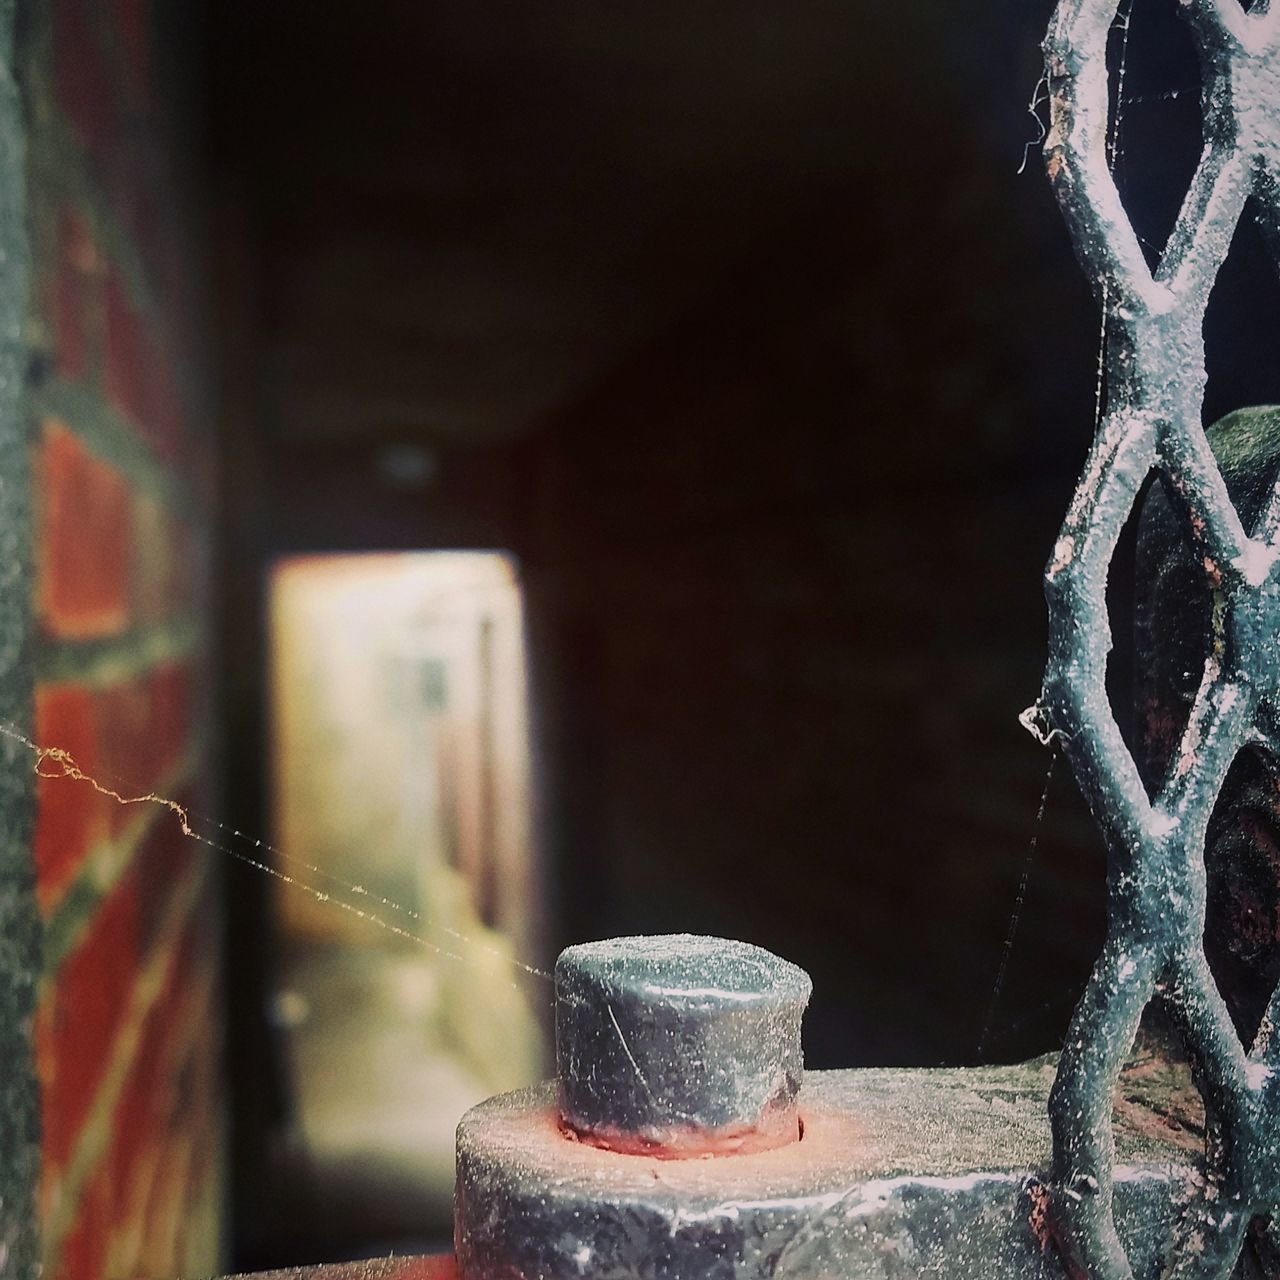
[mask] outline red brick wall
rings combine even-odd
[[[30,128],[29,173],[33,263],[31,417],[35,509],[36,741],[70,751],[83,770],[126,796],[156,791],[202,807],[209,704],[204,650],[211,443],[198,411],[180,172],[180,127],[159,72],[166,62],[148,0],[58,0],[28,6],[24,59]],[[34,856],[45,944],[35,1035],[43,1130],[39,1203],[46,1277],[73,1280],[207,1273],[217,1268],[220,1137],[217,914],[208,850],[183,837],[171,812],[155,804],[122,805],[81,781],[51,776],[38,779]]]

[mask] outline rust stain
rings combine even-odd
[[[1030,1211],[1028,1221],[1031,1230],[1040,1245],[1042,1255],[1047,1255],[1053,1244],[1053,1234],[1051,1226],[1051,1192],[1046,1185],[1036,1182],[1029,1187]]]

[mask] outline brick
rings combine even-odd
[[[151,169],[148,162],[151,152],[144,132],[136,128],[128,128],[111,137],[104,147],[103,161],[98,167],[101,177],[100,198],[111,210],[118,229],[129,242],[135,255],[145,242],[143,238],[145,226],[144,211],[150,197]]]
[[[139,240],[148,280],[155,296],[171,323],[166,335],[177,350],[192,351],[198,348],[198,339],[191,326],[191,317],[188,307],[194,285],[191,262],[194,255],[170,217],[170,202],[154,197],[144,211]],[[159,184],[164,191],[172,191],[172,182]]]
[[[191,538],[187,524],[162,503],[145,494],[135,494],[132,510],[132,592],[130,612],[138,625],[158,624],[185,611],[188,602],[187,575]]]
[[[158,753],[151,735],[152,720],[150,691],[145,677],[138,677],[99,691],[96,706],[102,777],[106,783],[126,796],[145,794],[159,783]],[[120,834],[139,817],[139,808],[132,806],[115,804],[109,818],[112,834]]]
[[[138,935],[139,891],[136,874],[130,872],[122,879],[89,925],[87,936],[64,961],[56,976],[47,1015],[49,1021],[44,1035],[37,1038],[37,1068],[42,1088],[43,1148],[47,1168],[58,1170],[66,1165],[105,1074],[137,980],[140,958]]]
[[[64,211],[59,221],[56,257],[51,273],[50,306],[55,368],[60,377],[71,380],[84,379],[88,373],[90,340],[97,324],[98,290],[98,254],[91,232],[83,218],[73,211]]]
[[[173,1106],[172,1090],[167,1068],[174,1024],[174,990],[171,982],[151,1012],[143,1040],[134,1059],[129,1079],[119,1101],[114,1119],[113,1143],[108,1158],[112,1183],[116,1190],[115,1218],[122,1221],[129,1217],[130,1199],[136,1194],[139,1171],[155,1159],[166,1138],[165,1122]],[[175,965],[175,971],[186,973],[184,966]]]
[[[92,1180],[81,1197],[75,1224],[65,1240],[56,1270],[50,1280],[102,1280],[111,1230],[111,1189],[107,1178],[101,1174]]]
[[[193,1060],[207,1049],[201,1037],[195,1045],[176,1041],[173,1033],[186,1031],[192,1007],[185,1002],[175,1018],[166,1016],[169,1001],[191,975],[181,964],[172,972],[163,997],[155,1006],[132,1073],[114,1119],[112,1146],[83,1193],[77,1222],[65,1246],[57,1275],[98,1279],[103,1275],[172,1275],[179,1271],[171,1256],[173,1237],[180,1229],[187,1188],[193,1183],[192,1163],[196,1136],[203,1131],[213,1104],[213,1096],[185,1088]]]
[[[40,1220],[47,1222],[53,1215],[58,1172],[49,1156],[48,1104],[44,1098],[53,1080],[55,1051],[53,1028],[54,1024],[51,1004],[47,1001],[38,1005],[33,1025],[32,1038],[33,1053],[41,1095],[41,1108],[45,1126],[41,1136],[41,1166],[37,1198]]]
[[[209,1044],[205,1050],[204,1084],[201,1095],[204,1100],[199,1110],[203,1122],[194,1142],[183,1199],[187,1209],[183,1217],[177,1243],[181,1265],[171,1270],[170,1274],[188,1274],[193,1270],[191,1259],[200,1256],[206,1242],[221,1235],[218,1206],[221,1185],[220,1171],[224,1164],[223,1134],[220,1116],[220,1077],[218,1067],[218,1044]]]
[[[134,304],[120,275],[113,271],[107,278],[104,305],[104,386],[109,402],[132,423],[161,459],[172,462],[177,458],[184,426],[181,400],[172,371],[148,333],[144,320]]]
[[[128,560],[130,515],[128,485],[116,469],[94,457],[65,425],[50,420],[44,424],[36,470],[39,484],[39,520],[37,544],[37,610],[47,633],[62,639],[91,639],[118,633],[128,622],[129,569]]]
[[[206,985],[197,978],[215,963],[216,934],[197,906],[174,950],[161,991],[151,1006],[111,1121],[110,1146],[83,1193],[57,1275],[97,1277],[114,1240],[131,1231],[141,1237],[146,1224],[137,1221],[139,1211],[145,1212],[155,1165],[174,1137],[204,1131],[216,1113],[216,1089],[206,1076],[216,1057],[214,1024],[208,1019]],[[53,1003],[40,1011],[36,1038],[46,1123],[45,1216],[49,1214],[52,1191],[82,1132],[83,1124],[114,1052],[123,1016],[130,1004],[139,964],[127,984],[116,981],[119,971],[107,970],[101,998],[115,1013],[112,1027],[102,1022],[86,1030],[85,1020],[69,1027],[66,1015],[84,998],[80,974],[67,968]],[[89,939],[80,964],[87,967],[98,957],[97,939]],[[75,1088],[78,1108],[68,1115],[66,1090]]]
[[[180,762],[190,736],[193,677],[189,664],[177,660],[159,663],[137,678],[114,685],[98,694],[96,710],[99,750],[103,775],[116,788],[137,796],[163,786],[167,776]],[[137,813],[132,807],[116,805],[111,828],[118,832],[128,826]]]
[[[193,862],[208,855],[209,849],[184,835],[176,814],[165,813],[152,825],[136,855],[140,876],[139,930],[143,948],[149,948],[164,918],[171,896],[190,872]],[[192,805],[193,790],[185,789],[174,798],[186,807]]]
[[[111,11],[118,45],[122,53],[127,79],[137,94],[147,90],[150,77],[150,6],[147,0],[111,0]]]
[[[188,442],[190,458],[189,470],[193,474],[196,491],[206,506],[211,507],[215,506],[218,500],[221,471],[216,443],[207,435],[196,437]]]
[[[183,405],[177,382],[169,364],[157,356],[152,365],[150,387],[150,412],[149,435],[158,454],[167,461],[173,461],[179,456],[185,427]]]
[[[113,1117],[113,1135],[108,1160],[112,1185],[116,1188],[115,1215],[118,1221],[127,1218],[140,1197],[145,1201],[146,1186],[138,1187],[139,1172],[153,1166],[173,1135],[201,1125],[210,1100],[188,1086],[192,1078],[188,1065],[207,1048],[209,1022],[198,1005],[205,1000],[205,987],[198,975],[212,963],[206,929],[197,908],[178,943],[162,991],[152,1007],[125,1086]]]
[[[172,770],[179,762],[190,736],[194,690],[194,675],[192,666],[187,662],[170,661],[158,664],[149,674],[149,693],[151,698],[153,742],[161,772]]]
[[[164,1133],[160,1143],[160,1163],[153,1174],[145,1215],[147,1233],[141,1256],[143,1273],[151,1275],[176,1275],[182,1272],[186,1222],[192,1206],[200,1203],[201,1172],[208,1172],[208,1135],[215,1130],[218,1104],[215,1082],[217,1048],[206,1034],[199,1034],[194,1042],[182,1046],[183,1060],[171,1062],[169,1076],[173,1083]]]
[[[192,1152],[192,1142],[189,1136],[179,1134],[174,1136],[163,1148],[158,1169],[152,1181],[144,1215],[145,1237],[141,1252],[142,1272],[148,1275],[177,1275],[181,1267],[179,1245],[182,1220],[187,1207],[184,1198]]]
[[[147,383],[150,361],[147,336],[141,319],[118,272],[112,270],[107,279],[104,304],[104,385],[107,397],[114,407],[141,428],[145,428],[147,416]]]
[[[56,0],[53,16],[53,79],[58,104],[89,152],[98,152],[117,131],[115,98],[109,66],[94,27],[90,0]]]
[[[163,160],[153,149],[139,151],[133,183],[127,190],[118,182],[112,197],[129,232],[154,301],[165,313],[167,323],[177,322],[180,299],[172,293],[170,274],[174,260],[175,230],[172,219],[173,178],[164,169]],[[176,336],[166,329],[167,337]]]
[[[125,1065],[116,1057],[141,974],[167,940],[160,929],[204,849],[181,835],[175,815],[154,811],[131,865],[92,914],[49,982],[34,1026],[43,1120],[40,1208],[46,1225],[72,1221],[51,1277],[99,1280],[105,1275],[176,1273],[189,1209],[205,1186],[195,1167],[219,1126],[218,1004],[203,1004],[217,956],[217,923],[200,907],[193,913],[129,1062],[101,1161],[81,1187],[63,1181],[108,1073]],[[180,155],[172,152],[160,90],[153,0],[50,0],[51,45],[33,83],[49,85],[51,101],[37,103],[86,155],[84,204],[67,204],[63,176],[40,164],[32,171],[44,208],[57,215],[35,268],[54,376],[96,396],[199,496],[211,491],[213,442],[191,431],[176,352],[196,352],[189,308],[191,259],[173,198]],[[46,641],[127,641],[133,629],[154,628],[194,610],[205,552],[198,512],[168,508],[87,446],[71,418],[42,423],[33,458],[37,496],[35,609]],[[37,690],[35,732],[41,742],[68,748],[88,772],[127,794],[159,789],[183,756],[205,696],[198,667],[165,660],[110,688],[91,689],[66,681]],[[145,806],[124,807],[73,780],[40,779],[33,841],[40,906],[53,913],[93,852],[146,814]],[[104,210],[142,274],[144,296],[132,291],[138,281],[95,242],[92,210]],[[184,456],[188,441],[204,448],[197,458]],[[194,786],[176,798],[198,803]]]
[[[39,776],[36,783],[37,812],[34,845],[38,900],[43,911],[47,911],[76,873],[86,854],[108,831],[110,801],[86,782],[57,776]],[[94,699],[89,690],[73,685],[61,684],[37,688],[35,703],[35,740],[43,746],[55,746],[68,751],[86,774],[93,776],[99,767],[98,744]],[[57,766],[45,765],[52,774]]]

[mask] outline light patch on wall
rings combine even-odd
[[[278,562],[270,576],[271,763],[275,845],[299,851],[327,878],[357,887],[371,902],[415,917],[428,937],[445,933],[462,963],[452,962],[305,894],[276,893],[273,913],[283,945],[282,983],[276,1001],[281,1029],[290,1041],[298,1117],[312,1162],[381,1159],[449,1181],[453,1129],[460,1108],[492,1091],[531,1082],[543,1073],[545,1054],[539,1011],[530,1005],[546,991],[512,984],[512,964],[540,954],[542,885],[532,841],[524,638],[519,580],[511,558],[494,553],[392,553],[297,557]]]

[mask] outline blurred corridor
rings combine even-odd
[[[491,1093],[528,1084],[544,1075],[547,991],[514,962],[540,952],[543,888],[532,838],[523,620],[515,568],[505,556],[474,552],[299,557],[278,563],[271,577],[270,644],[275,848],[279,868],[315,892],[278,880],[271,907],[281,953],[273,998],[293,1112],[279,1180],[299,1198],[298,1220],[332,1224],[329,1250],[352,1250],[376,1239],[398,1254],[449,1238],[454,1126],[463,1110]]]
[[[0,197],[0,688],[0,839],[0,1253],[53,1280],[138,1280],[413,1249],[447,1237],[451,1126],[471,1100],[546,1070],[547,969],[568,942],[679,929],[747,938],[803,965],[816,980],[805,1045],[810,1066],[966,1063],[977,1049],[1015,899],[1022,919],[985,1055],[1010,1061],[1055,1048],[1103,931],[1103,850],[1065,771],[1054,782],[1025,896],[1018,892],[1048,759],[1016,719],[1039,689],[1045,641],[1041,573],[1092,431],[1098,358],[1096,313],[1042,174],[1018,169],[1040,126],[1027,112],[1051,0],[907,0],[887,8],[835,0],[369,1],[356,10],[299,0],[25,0],[0,12]],[[1196,66],[1172,0],[1136,0],[1122,136],[1160,144],[1160,166],[1127,165],[1121,183],[1144,238],[1157,242],[1200,151]],[[1280,399],[1280,283],[1246,220],[1208,311],[1209,413]],[[1117,704],[1125,700],[1128,550],[1113,581]]]

